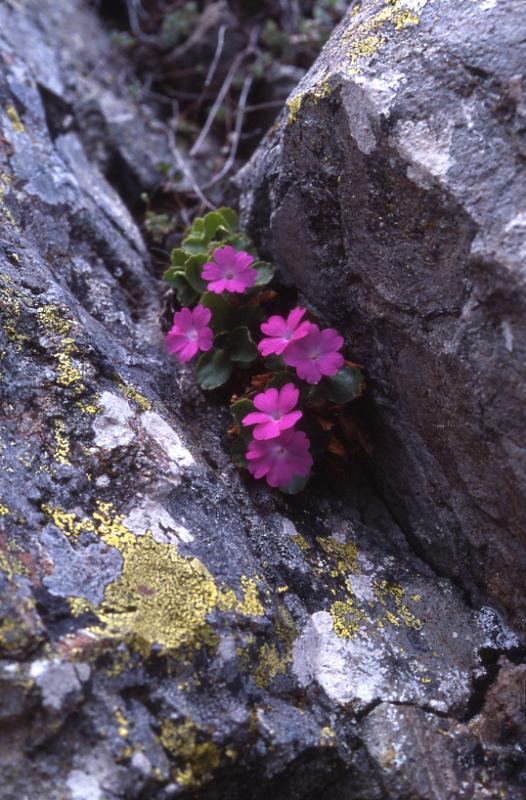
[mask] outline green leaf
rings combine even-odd
[[[280,491],[286,494],[293,495],[298,493],[302,491],[305,487],[310,477],[310,472],[305,477],[295,476],[289,484],[285,487],[279,487]]]
[[[242,422],[245,416],[254,411],[255,409],[253,402],[249,398],[244,398],[237,401],[229,407],[235,422],[236,422],[239,427],[239,436],[248,442],[252,437],[252,426],[244,426]]]
[[[215,334],[228,330],[232,308],[229,302],[221,295],[210,292],[205,292],[201,297],[199,303],[205,307],[210,309],[212,313],[212,318],[209,324]]]
[[[196,378],[202,389],[209,391],[223,386],[229,379],[233,368],[231,363],[225,350],[213,348],[209,351],[202,354],[198,360],[196,368]]]
[[[363,393],[365,384],[363,372],[359,368],[345,364],[335,376],[323,378],[320,384],[326,398],[332,402],[339,404],[345,404],[357,398]]]
[[[174,248],[171,253],[171,262],[172,266],[184,267],[186,261],[188,257],[188,255],[183,249],[179,248]]]
[[[207,260],[206,254],[200,254],[188,257],[185,269],[185,275],[187,280],[194,290],[201,294],[206,290],[207,284],[201,277],[203,266]]]
[[[274,354],[271,354],[264,359],[265,366],[269,371],[277,373],[284,370],[284,366],[283,361],[281,357]]]
[[[171,285],[174,285],[174,278],[177,276],[184,276],[185,275],[184,271],[181,267],[177,266],[170,266],[163,274],[163,279]]]
[[[255,259],[259,258],[257,252],[251,239],[247,235],[242,233],[232,235],[228,237],[227,243],[233,246],[237,251],[243,250],[249,252]]]
[[[170,281],[171,285],[175,287],[178,301],[183,306],[188,306],[193,304],[197,299],[199,295],[190,285],[183,274],[178,273]]]
[[[248,447],[248,443],[238,436],[236,436],[231,449],[231,454],[232,460],[237,467],[247,469],[248,467],[248,462],[246,458],[246,454]]]
[[[219,228],[228,227],[224,218],[218,211],[211,211],[206,214],[204,218],[204,235],[207,245],[216,238],[215,235]]]
[[[205,228],[204,219],[201,217],[196,217],[193,222],[191,229],[191,233],[195,235],[201,236],[205,233]]]
[[[280,389],[289,382],[296,386],[298,385],[298,381],[297,377],[293,373],[285,371],[280,371],[275,374],[273,378],[269,382],[267,388],[275,388]]]
[[[257,261],[251,265],[256,269],[257,275],[255,286],[259,287],[264,286],[271,282],[273,278],[275,273],[275,269],[270,263],[262,261]]]
[[[207,248],[207,244],[202,236],[199,236],[190,234],[189,236],[185,237],[182,242],[183,249],[189,254],[196,254],[206,252]]]
[[[258,356],[258,350],[256,345],[252,339],[248,328],[242,326],[234,329],[231,334],[230,339],[229,353],[231,360],[243,366],[247,366],[254,362]]]
[[[258,330],[261,323],[265,320],[267,315],[260,305],[247,304],[236,309],[236,322],[240,325],[247,327],[252,330]]]
[[[238,214],[232,208],[226,207],[222,207],[218,209],[218,213],[222,216],[225,222],[227,227],[232,231],[236,231],[238,229],[239,219]]]

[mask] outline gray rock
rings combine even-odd
[[[316,486],[304,497],[289,501],[246,488],[220,444],[228,415],[189,390],[189,377],[165,357],[158,321],[159,293],[140,234],[125,202],[110,185],[78,129],[82,114],[84,34],[88,53],[109,53],[108,36],[81,0],[37,0],[0,6],[0,143],[0,332],[1,340],[0,501],[0,763],[2,800],[104,800],[181,797],[208,800],[275,799],[394,798],[421,791],[412,769],[385,762],[378,720],[381,708],[394,708],[401,721],[387,719],[384,738],[395,723],[436,741],[438,724],[455,730],[458,759],[454,773],[435,777],[443,796],[451,795],[461,779],[472,795],[504,788],[512,800],[521,796],[521,768],[505,771],[511,756],[522,758],[514,742],[504,741],[495,722],[488,736],[488,709],[502,705],[500,688],[484,702],[499,656],[507,666],[517,657],[517,639],[491,607],[472,608],[452,582],[436,574],[413,550],[388,509],[357,473],[346,485]],[[57,134],[48,125],[50,90],[71,110],[71,129]],[[399,742],[409,765],[414,763],[414,741],[408,736]],[[12,37],[20,29],[34,45],[27,52]],[[483,738],[483,771],[472,761]],[[515,710],[500,715],[507,730]],[[49,23],[64,14],[64,29]],[[123,99],[114,81],[115,104]]]
[[[525,327],[526,184],[524,66],[526,59],[526,21],[521,0],[369,0],[354,7],[288,101],[288,108],[238,178],[246,223],[267,257],[279,263],[283,280],[295,283],[308,301],[347,334],[355,360],[366,365],[370,389],[367,413],[374,450],[372,465],[377,488],[418,553],[440,573],[463,587],[476,605],[488,597],[507,613],[516,628],[524,631],[526,550]]]

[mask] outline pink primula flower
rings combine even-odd
[[[260,353],[265,357],[271,354],[281,355],[293,342],[306,336],[309,330],[310,323],[306,321],[301,321],[307,309],[295,308],[290,313],[286,319],[277,315],[271,316],[266,323],[261,324],[261,330],[268,338],[262,339],[258,346]]]
[[[253,435],[256,440],[265,440],[277,438],[283,431],[293,427],[302,416],[302,412],[298,410],[292,411],[298,402],[299,391],[291,382],[282,387],[279,391],[275,388],[269,388],[265,392],[257,394],[254,399],[254,404],[258,411],[249,414],[243,418],[242,423],[246,426],[255,424]]]
[[[208,291],[219,294],[225,291],[232,293],[242,293],[255,284],[257,273],[255,269],[251,267],[254,259],[250,254],[244,251],[236,252],[231,245],[213,250],[213,261],[204,264],[201,276],[208,284]]]
[[[286,487],[294,477],[307,477],[314,461],[309,451],[310,442],[304,432],[292,429],[282,432],[279,437],[262,441],[253,439],[249,445],[246,456],[250,473],[257,479],[265,477],[268,484],[272,487]]]
[[[343,346],[343,337],[338,334],[336,330],[330,328],[320,331],[319,326],[309,322],[309,330],[307,335],[292,344],[285,352],[283,357],[286,364],[295,367],[299,377],[311,384],[317,384],[323,376],[332,376],[344,365],[344,357],[337,351]]]
[[[170,353],[174,353],[180,362],[188,362],[199,350],[204,351],[210,350],[213,344],[213,332],[208,326],[212,315],[210,310],[199,304],[192,310],[186,307],[174,314],[172,327],[165,337],[166,346]]]

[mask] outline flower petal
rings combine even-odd
[[[242,424],[246,426],[263,423],[267,422],[269,418],[268,414],[261,412],[251,412],[242,419]]]
[[[280,425],[280,421],[270,419],[267,416],[265,423],[256,425],[253,433],[255,440],[266,440],[275,439],[280,436],[281,432]]]
[[[286,430],[292,427],[301,419],[303,415],[301,411],[294,411],[281,417],[279,421],[279,426],[282,431]]]
[[[262,332],[268,336],[278,337],[283,335],[286,330],[286,322],[283,317],[276,315],[272,315],[266,322],[262,323],[260,327]]]
[[[224,275],[224,270],[233,266],[235,259],[235,249],[231,246],[228,245],[223,247],[215,249],[213,253],[213,259],[219,266],[223,268],[222,272]]]
[[[269,388],[265,392],[257,394],[254,398],[254,404],[257,409],[268,414],[274,414],[277,410],[278,396],[278,392],[276,388]]]
[[[211,319],[212,315],[211,310],[207,308],[200,304],[198,304],[193,311],[193,321],[195,326],[199,328],[208,325]]]
[[[287,383],[280,389],[277,407],[278,412],[282,415],[287,413],[293,409],[297,405],[299,397],[299,390],[291,383]]]

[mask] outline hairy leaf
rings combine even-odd
[[[232,372],[232,365],[225,350],[213,348],[209,351],[202,354],[198,360],[196,368],[196,379],[203,390],[212,390],[223,386],[228,380]]]

